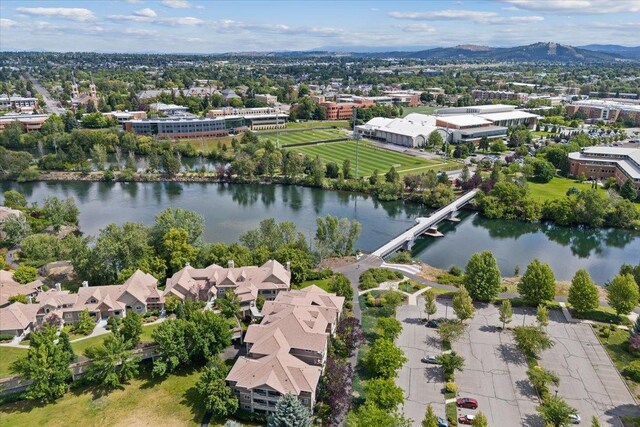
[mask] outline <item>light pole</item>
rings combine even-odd
[[[356,125],[357,111],[356,107],[353,107],[352,111],[353,121],[353,135],[356,142],[356,153],[355,176],[357,180],[359,173],[359,136],[357,132],[356,131]]]
[[[446,302],[445,305],[445,319],[448,320],[448,302]]]

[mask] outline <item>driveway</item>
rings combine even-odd
[[[536,411],[537,397],[535,391],[530,385],[526,375],[527,366],[526,360],[515,347],[511,333],[500,331],[498,308],[492,304],[484,306],[476,306],[476,314],[473,320],[467,321],[468,325],[462,338],[453,344],[453,349],[465,359],[464,371],[455,373],[459,397],[472,397],[478,400],[478,410],[486,414],[490,426],[545,426]],[[525,316],[515,308],[512,325],[523,325],[523,319],[527,325],[536,321],[532,311]],[[460,409],[459,414],[472,414],[478,411]]]
[[[445,407],[443,390],[444,386],[442,371],[438,366],[422,363],[420,359],[426,355],[438,355],[442,351],[436,330],[427,328],[421,320],[424,316],[424,299],[420,297],[417,305],[405,305],[398,307],[396,316],[403,326],[403,330],[396,343],[404,352],[408,360],[399,372],[396,382],[405,392],[404,414],[408,418],[412,418],[414,427],[420,427],[428,404],[431,404],[436,415],[445,418]],[[433,317],[445,317],[445,306],[439,306],[439,312]]]
[[[640,416],[640,411],[625,384],[589,325],[568,323],[559,311],[551,311],[551,321],[547,329],[556,345],[543,353],[540,364],[556,373],[561,378],[557,393],[564,397],[570,405],[576,408],[585,424],[589,422],[592,416],[597,416],[602,425],[622,426],[618,417],[626,415]]]

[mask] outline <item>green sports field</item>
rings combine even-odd
[[[370,176],[375,169],[380,174],[385,174],[393,165],[400,174],[407,173],[421,173],[431,169],[438,170],[449,170],[457,164],[444,163],[437,160],[427,160],[401,153],[372,146],[365,142],[361,142],[359,154],[359,176]],[[350,159],[352,171],[355,175],[356,153],[356,142],[335,142],[299,147],[294,147],[290,149],[312,157],[320,156],[324,163],[333,162],[341,166],[345,159]]]
[[[314,130],[292,131],[284,131],[279,133],[279,142],[281,146],[304,143],[341,139],[347,139],[348,137],[345,133],[332,129],[318,129]],[[269,133],[262,133],[258,135],[261,140],[269,140],[275,144],[276,140],[276,132],[271,132]]]

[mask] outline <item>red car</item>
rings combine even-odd
[[[477,409],[478,405],[478,401],[472,398],[458,398],[456,402],[458,407],[466,408],[471,409]]]
[[[462,415],[464,416],[460,416],[458,420],[459,424],[472,425],[473,421],[475,417],[474,415]]]

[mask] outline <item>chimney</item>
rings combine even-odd
[[[289,272],[291,272],[291,263],[292,262],[288,261],[286,263],[286,270]]]
[[[234,264],[235,265],[233,260],[229,260],[228,263],[228,268],[234,268]]]
[[[55,283],[54,288],[55,286],[56,291],[61,291],[61,284],[59,283]]]
[[[31,304],[33,303],[33,298],[30,294],[28,297],[28,303]]]
[[[188,267],[190,267],[190,262],[186,262],[185,264],[185,268]]]
[[[83,281],[82,283],[82,287],[87,287],[89,286],[88,281]]]

